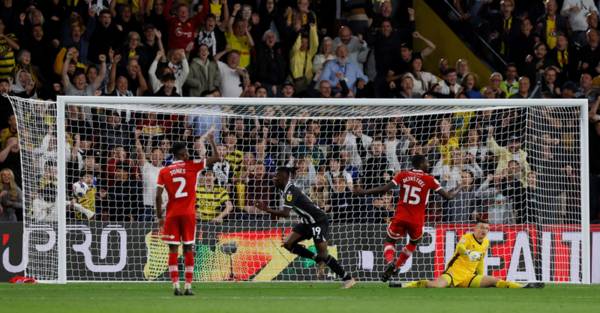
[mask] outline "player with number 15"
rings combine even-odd
[[[430,190],[433,190],[448,200],[454,198],[461,188],[460,186],[450,192],[445,191],[434,177],[426,173],[429,167],[429,163],[426,157],[421,155],[414,155],[411,160],[413,169],[409,171],[400,171],[388,184],[366,190],[355,188],[354,193],[359,195],[378,194],[387,192],[396,186],[400,187],[400,193],[396,213],[387,228],[387,237],[384,246],[384,256],[386,263],[386,269],[381,278],[384,283],[390,279],[414,252],[418,243],[422,239],[425,214]],[[397,260],[394,262],[396,251],[396,242],[407,234],[410,238],[409,243],[404,247]]]
[[[182,295],[179,286],[178,255],[178,246],[183,243],[185,271],[185,290],[183,295],[193,295],[191,288],[194,264],[193,247],[195,242],[196,224],[196,186],[198,173],[206,167],[209,167],[220,159],[214,140],[213,128],[206,134],[212,150],[212,155],[206,159],[196,160],[191,160],[186,144],[182,143],[173,144],[172,151],[175,160],[172,164],[161,169],[158,176],[157,189],[155,201],[156,205],[156,212],[162,234],[163,241],[169,245],[169,256],[168,260],[170,277],[172,281],[175,295]],[[168,193],[168,199],[165,219],[162,215],[162,194],[164,189]]]

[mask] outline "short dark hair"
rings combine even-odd
[[[476,223],[478,223],[489,224],[489,220],[482,214],[477,214],[475,218]]]
[[[187,146],[185,143],[181,142],[176,142],[178,143],[174,143],[171,149],[171,153],[174,155],[176,155],[180,154],[182,150],[187,150]]]
[[[162,82],[171,81],[176,81],[175,75],[171,73],[167,73],[162,75],[161,80]]]
[[[295,175],[297,168],[293,167],[283,166],[277,168],[277,172],[284,172],[291,176]]]
[[[451,73],[455,73],[458,71],[454,68],[449,68],[445,70],[443,74],[446,75],[450,74]]]
[[[427,159],[424,155],[416,154],[411,157],[411,163],[414,168],[418,168],[421,164],[427,160]]]

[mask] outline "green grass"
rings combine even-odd
[[[109,283],[87,284],[74,283],[66,285],[18,285],[0,284],[0,312],[51,312],[70,313],[99,312],[103,313],[118,312],[144,313],[159,312],[275,312],[279,313],[356,312],[404,312],[534,312],[538,313],[565,312],[600,312],[600,286],[559,285],[549,286],[544,289],[447,289],[440,290],[388,288],[385,284],[367,283],[359,284],[352,290],[340,290],[338,284],[278,283],[216,283],[195,285],[196,297],[173,297],[168,283]]]

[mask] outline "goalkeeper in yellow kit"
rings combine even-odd
[[[489,287],[504,288],[544,288],[544,283],[532,283],[524,284],[502,280],[496,277],[483,275],[484,271],[484,258],[489,246],[489,241],[487,237],[490,228],[488,221],[482,219],[478,219],[474,231],[464,234],[457,245],[453,256],[448,264],[444,273],[435,280],[431,281],[425,280],[416,281],[404,284],[390,283],[390,287],[419,288],[444,288],[448,287],[463,288],[485,288]]]

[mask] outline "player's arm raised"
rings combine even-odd
[[[456,197],[456,196],[460,191],[462,189],[462,185],[458,185],[457,187],[450,191],[446,191],[445,189],[441,188],[438,190],[436,192],[447,200],[450,200]]]
[[[268,207],[266,203],[262,201],[260,201],[254,206],[258,209],[265,212],[277,217],[283,217],[285,218],[290,216],[291,207],[285,205],[283,206],[283,210],[277,210],[269,208]]]
[[[365,190],[358,186],[354,186],[353,193],[356,195],[363,195],[380,194],[385,193],[389,191],[395,187],[397,185],[392,181],[388,183],[389,184],[379,186],[374,188]]]
[[[210,127],[212,128],[206,133],[206,137],[208,140],[212,151],[211,156],[206,158],[206,162],[205,166],[208,167],[217,162],[220,160],[220,155],[217,149],[217,146],[214,139],[214,131],[215,131],[214,127]]]

